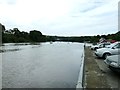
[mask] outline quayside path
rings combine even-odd
[[[113,72],[108,68],[107,67],[105,64],[103,59],[101,59],[97,58],[94,54],[94,51],[90,50],[90,49],[89,47],[85,47],[85,88],[89,88],[87,89],[94,88],[92,89],[101,88],[109,90],[112,90],[116,88],[117,89],[119,89],[120,76],[116,73]]]

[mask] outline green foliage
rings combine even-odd
[[[120,31],[119,31],[115,34],[109,34],[107,35],[107,39],[111,39],[115,40],[120,41]]]
[[[62,37],[58,36],[51,36],[41,35],[43,34],[39,31],[35,30],[30,31],[29,33],[27,32],[22,31],[22,32],[17,28],[13,28],[13,31],[12,29],[8,30],[6,30],[4,25],[2,25],[2,42],[5,43],[12,43],[27,42],[43,42],[54,41],[52,42],[57,41],[72,42],[88,42],[95,43],[100,41],[98,40],[102,37],[107,39],[111,39],[115,40],[120,41],[120,31],[114,34],[103,35],[99,36],[101,35],[93,36],[86,36],[72,37],[68,37],[60,36]]]
[[[43,37],[41,32],[36,30],[32,30],[34,31],[30,31],[30,35],[29,35],[31,40],[35,42],[39,42],[43,40]]]

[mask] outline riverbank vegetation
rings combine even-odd
[[[2,37],[2,42],[5,43],[13,43],[28,42],[44,42],[53,41],[57,41],[72,42],[88,42],[92,43],[99,42],[99,40],[100,38],[111,39],[115,40],[120,41],[120,31],[116,32],[118,33],[105,35],[88,36],[76,36],[72,37],[74,36],[69,37],[63,36],[54,36],[44,35],[38,30],[32,30],[29,32],[21,31],[17,28],[15,28],[7,30],[6,29],[4,25],[0,24],[1,25]]]

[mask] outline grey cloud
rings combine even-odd
[[[85,7],[83,7],[80,11],[80,12],[85,13],[95,9],[103,5],[104,4],[99,3],[95,4],[96,3],[89,3],[85,5],[87,6]]]
[[[20,30],[29,31],[33,29],[40,30],[43,34],[48,35],[54,35],[69,36],[92,35],[105,34],[117,31],[117,11],[113,9],[111,10],[112,6],[113,5],[108,5],[111,6],[111,8],[110,9],[107,5],[110,3],[107,4],[107,0],[106,0],[105,4],[104,1],[100,2],[100,0],[99,1],[95,0],[89,0],[92,2],[88,2],[84,4],[77,3],[77,5],[75,2],[75,5],[71,6],[70,10],[72,10],[67,15],[58,17],[59,18],[50,19],[50,20],[46,18],[41,18],[39,17],[34,19],[30,22],[24,23],[18,23],[13,20],[6,19],[6,17],[2,20],[5,24],[6,27],[11,28],[18,27],[19,29]],[[16,0],[2,0],[8,4],[15,4],[16,2]],[[14,22],[9,22],[12,21]]]
[[[11,5],[16,4],[17,0],[1,0],[0,3],[0,4],[5,3],[9,5]]]

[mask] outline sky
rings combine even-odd
[[[6,25],[5,26],[7,30],[15,28],[17,28],[21,31],[25,31],[28,32],[32,30],[37,30],[41,31],[42,34],[47,35],[67,36],[84,36],[99,35],[116,33],[118,30],[118,4],[119,0],[0,0],[0,23],[4,25]]]

